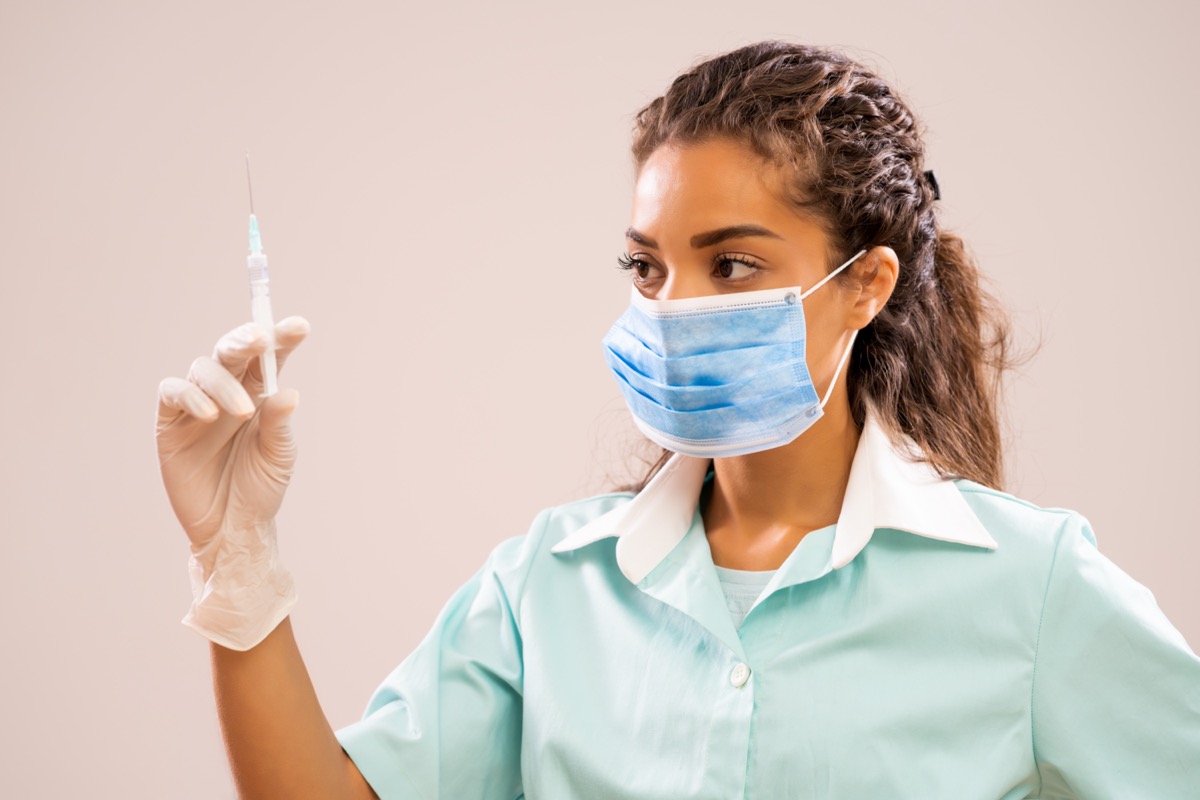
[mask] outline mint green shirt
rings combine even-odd
[[[739,628],[729,610],[711,556],[697,499],[710,462],[676,454],[641,494],[606,494],[542,511],[526,534],[499,541],[484,565],[452,595],[419,645],[376,688],[361,720],[336,731],[337,739],[381,798],[636,800],[783,798],[990,800],[1029,798],[1194,800],[1200,796],[1200,660],[1159,609],[1151,593],[1101,554],[1088,521],[1074,510],[1043,508],[967,480],[945,480],[893,449],[874,417],[867,417],[838,522],[805,535],[753,602]]]

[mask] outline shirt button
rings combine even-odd
[[[744,663],[738,663],[733,669],[730,675],[730,681],[733,686],[740,688],[746,683],[750,675],[750,668]]]

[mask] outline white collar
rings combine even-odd
[[[865,547],[877,528],[895,529],[935,539],[994,549],[998,546],[950,479],[942,479],[928,462],[911,460],[893,446],[869,403],[865,422],[855,453],[835,533],[830,565],[835,569],[846,565]],[[570,551],[609,536],[619,536],[616,549],[617,565],[635,585],[651,572],[683,538],[693,522],[701,490],[711,459],[676,454],[672,456],[641,492],[633,498],[572,532],[550,549],[556,553]],[[914,455],[921,452],[910,437],[902,436],[905,444]]]

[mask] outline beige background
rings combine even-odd
[[[538,509],[600,491],[622,470],[635,439],[598,344],[627,297],[616,265],[632,189],[627,151],[631,115],[695,59],[772,36],[845,47],[893,80],[931,129],[929,162],[943,185],[945,221],[968,239],[1014,315],[1022,344],[1044,337],[1042,353],[1011,380],[1011,491],[1038,504],[1079,509],[1093,522],[1103,551],[1148,587],[1194,648],[1200,641],[1196,564],[1197,406],[1194,243],[1197,212],[1195,5],[1180,2],[1096,3],[807,2],[403,3],[0,2],[0,6],[0,454],[1,634],[0,797],[232,797],[211,694],[206,642],[178,623],[188,606],[187,549],[159,481],[152,434],[156,386],[247,318],[245,149],[253,156],[256,204],[271,262],[275,315],[305,314],[314,330],[282,375],[303,397],[294,419],[301,456],[280,520],[281,549],[301,588],[293,623],[320,697],[335,728],[358,718],[373,688],[422,637],[441,606],[500,539],[523,532]]]

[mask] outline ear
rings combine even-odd
[[[898,276],[899,266],[898,259],[893,249],[887,246],[875,246],[857,260],[850,268],[851,274],[858,281],[859,290],[849,311],[848,324],[853,329],[861,329],[871,322],[884,306],[894,290]]]

